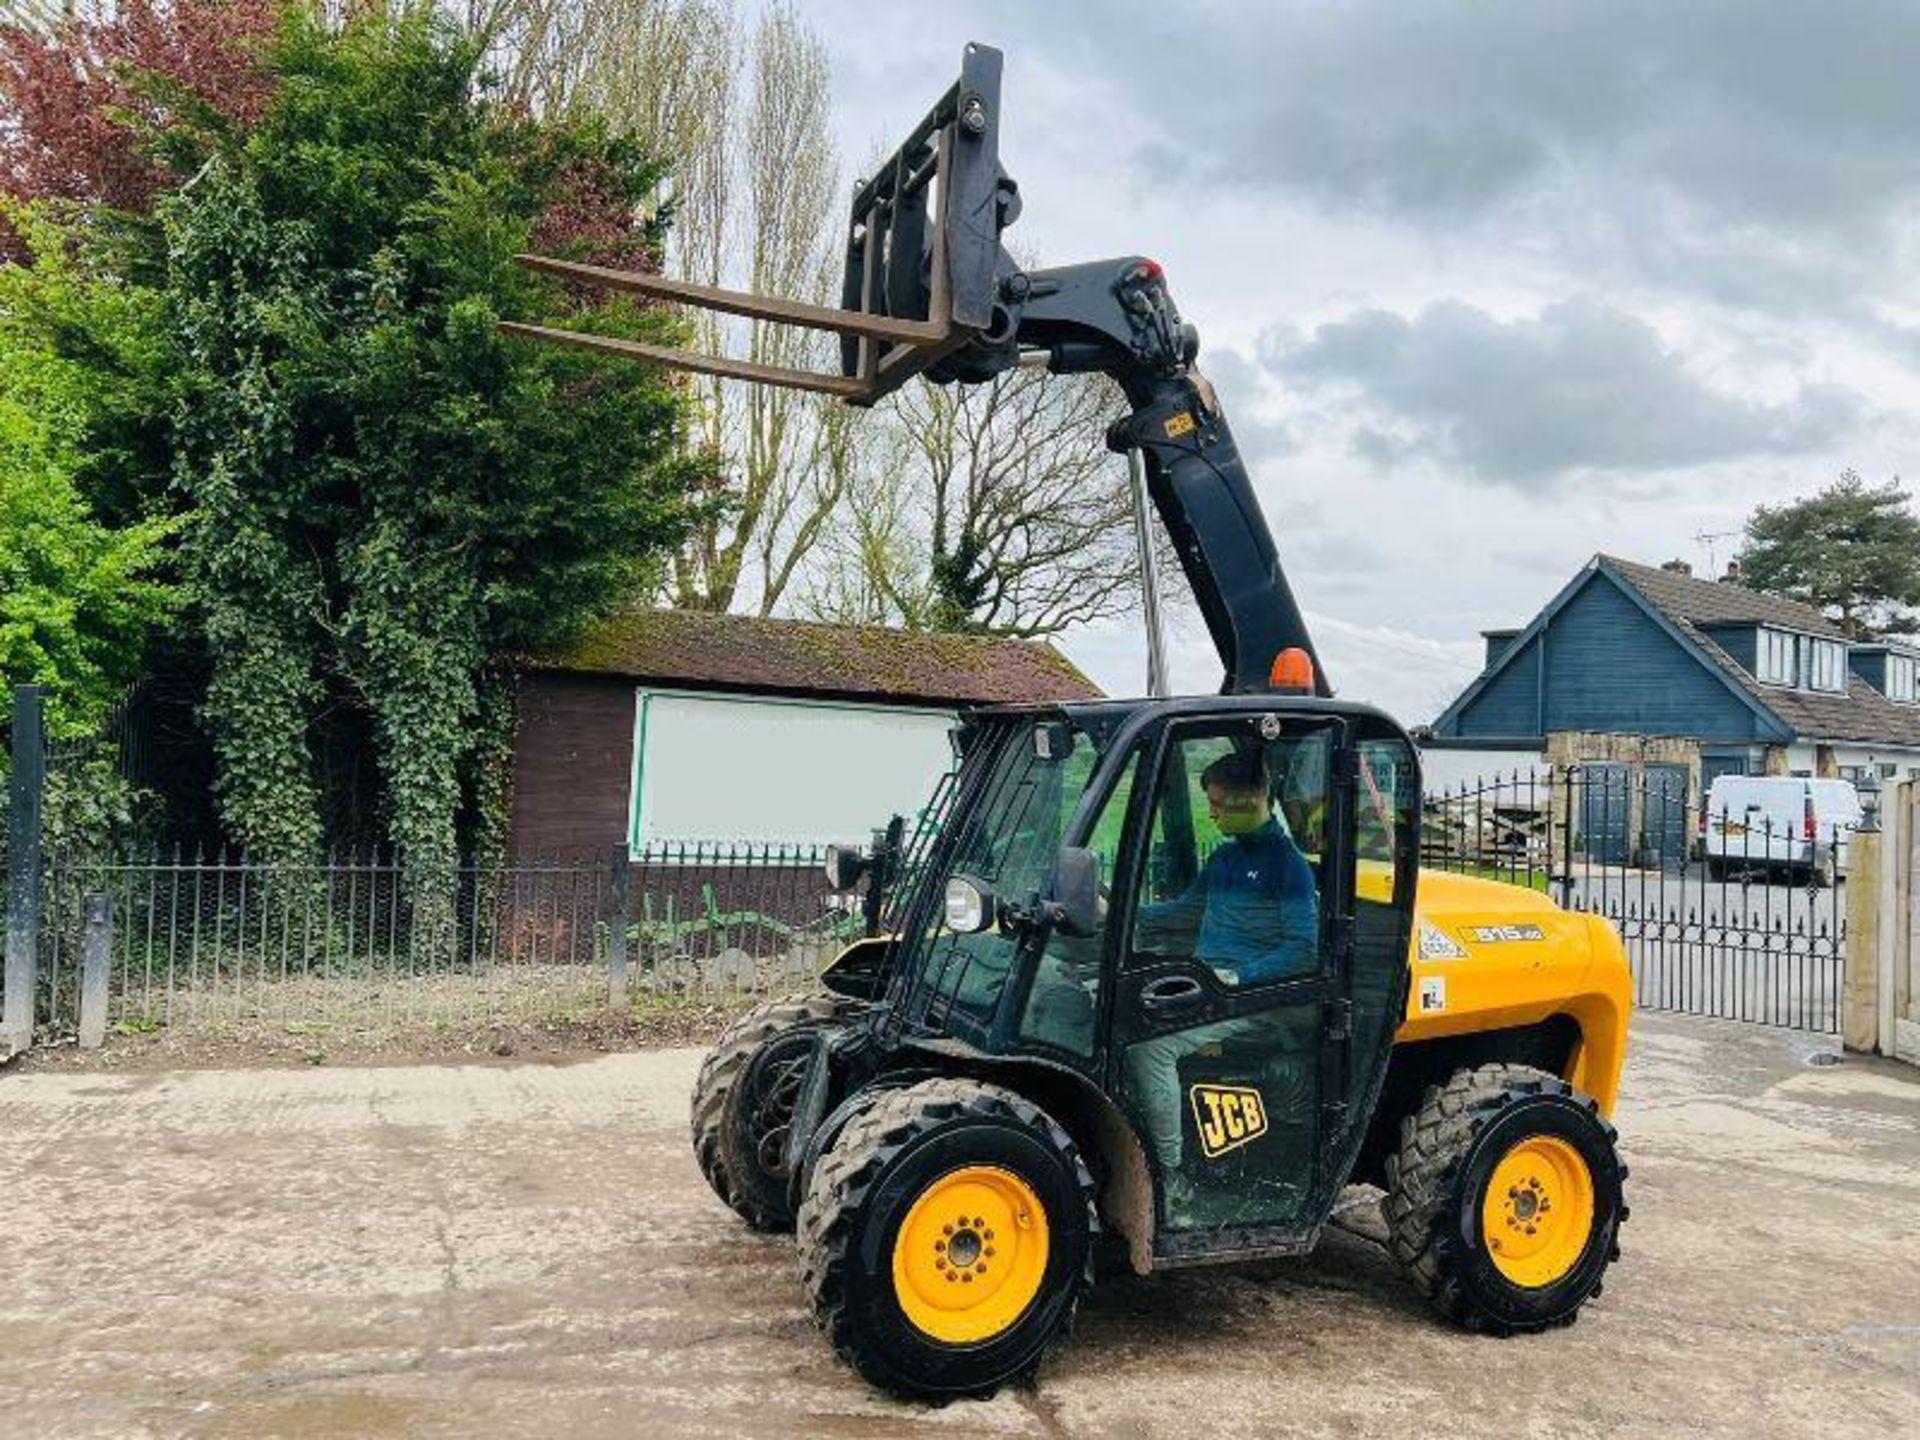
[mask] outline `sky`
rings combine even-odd
[[[1920,254],[1920,6],[1858,1],[1540,0],[1490,7],[1479,0],[1138,4],[802,0],[802,13],[829,45],[842,157],[867,157],[920,117],[957,73],[962,44],[980,40],[1006,52],[1000,153],[1024,200],[1009,242],[1056,265],[1138,252],[1159,258],[1224,404],[1334,688],[1415,724],[1430,720],[1479,671],[1482,629],[1524,624],[1595,552],[1723,569],[1751,508],[1812,492],[1850,467],[1875,484],[1906,471],[1920,395],[1920,301],[1909,282]],[[1146,665],[1139,621],[1066,634],[1060,646],[1112,694],[1140,694]],[[1215,690],[1221,667],[1190,612],[1170,636],[1175,690]]]

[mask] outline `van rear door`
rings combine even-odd
[[[1709,795],[1705,852],[1710,856],[1766,864],[1794,864],[1801,860],[1810,782],[1786,777],[1721,777],[1715,779]]]

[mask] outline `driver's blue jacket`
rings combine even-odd
[[[1199,876],[1180,897],[1141,907],[1138,917],[1156,930],[1199,922],[1193,956],[1213,968],[1230,984],[1254,985],[1310,973],[1317,968],[1318,926],[1317,885],[1308,861],[1276,819],[1245,835],[1228,839],[1210,854]]]

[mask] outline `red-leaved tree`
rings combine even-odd
[[[173,177],[155,146],[187,118],[217,118],[244,127],[258,119],[273,93],[273,79],[258,59],[278,23],[279,0],[96,0],[44,25],[18,21],[0,25],[0,194],[23,200],[66,199],[142,213]],[[0,222],[0,246],[17,258],[17,241]]]

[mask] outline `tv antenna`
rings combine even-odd
[[[1716,554],[1716,542],[1741,536],[1744,532],[1740,530],[1715,532],[1699,532],[1692,537],[1696,544],[1705,546],[1708,551],[1708,569],[1710,576],[1717,577],[1718,568]]]

